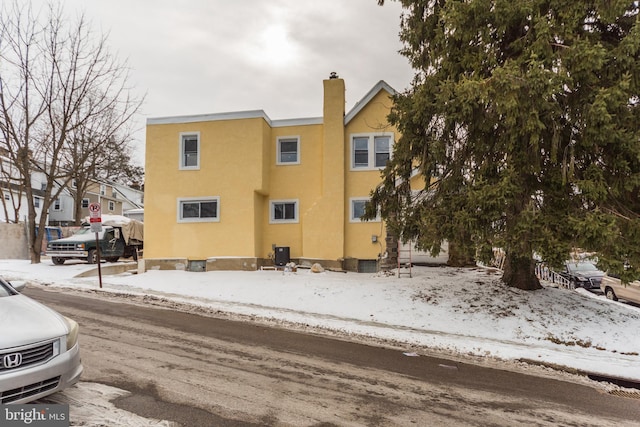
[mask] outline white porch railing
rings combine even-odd
[[[546,265],[542,264],[537,264],[535,269],[538,279],[550,282],[558,285],[558,287],[569,289],[575,289],[575,285],[571,281],[557,273],[549,269]]]

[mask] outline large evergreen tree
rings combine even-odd
[[[403,52],[417,72],[410,88],[396,97],[390,120],[403,134],[394,148],[393,158],[383,173],[383,184],[373,192],[369,211],[380,208],[392,231],[406,239],[413,238],[425,249],[438,248],[443,239],[474,247],[485,261],[494,247],[505,250],[504,280],[509,286],[533,290],[540,286],[534,272],[534,252],[553,265],[560,265],[576,248],[597,252],[600,267],[623,274],[625,280],[640,272],[640,92],[640,48],[639,1],[621,0],[517,0],[400,0],[404,8],[400,36],[404,44]],[[406,184],[417,171],[425,178],[426,186],[416,193]]]

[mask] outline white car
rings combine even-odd
[[[0,322],[2,329],[0,336],[0,404],[20,404],[30,402],[64,389],[78,381],[83,371],[78,342],[78,323],[18,292],[24,288],[24,284],[13,286],[0,277]]]
[[[605,276],[600,285],[601,289],[607,298],[616,301],[620,299],[637,304],[640,304],[640,281],[634,281],[626,284],[622,284],[621,280],[615,277]]]

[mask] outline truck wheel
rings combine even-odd
[[[56,265],[60,265],[64,264],[66,258],[54,257],[52,259],[53,264]]]
[[[95,250],[94,249],[90,249],[88,253],[87,261],[89,264],[93,264],[97,263],[97,255]]]

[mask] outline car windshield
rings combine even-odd
[[[86,228],[82,228],[75,232],[74,234],[77,235],[82,235],[91,233],[91,229],[87,227]]]
[[[17,294],[7,285],[6,285],[4,281],[0,279],[0,297],[2,297],[11,296]]]
[[[568,264],[570,270],[575,271],[592,271],[597,270],[597,268],[593,263],[587,262],[582,262],[574,263],[572,262]]]

